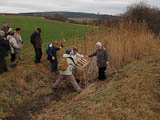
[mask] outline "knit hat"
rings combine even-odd
[[[69,49],[67,49],[66,52],[66,54],[70,54],[72,51]]]
[[[101,47],[102,46],[101,42],[97,42],[96,45],[96,46],[100,46]]]
[[[37,28],[37,30],[41,33],[42,32],[40,28]]]
[[[22,29],[20,28],[16,28],[16,31],[20,31]]]

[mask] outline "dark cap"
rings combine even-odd
[[[37,30],[41,33],[42,32],[40,28],[37,28]]]
[[[16,31],[20,31],[22,29],[20,28],[16,28]]]

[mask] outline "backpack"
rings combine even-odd
[[[58,69],[64,71],[68,68],[67,58],[62,57],[62,58],[58,65]]]
[[[46,46],[46,53],[48,56],[49,52],[49,49],[52,47],[50,43],[49,45]]]
[[[74,64],[76,65],[76,64],[73,58],[71,57],[62,57],[62,58],[59,64],[58,65],[58,69],[63,71],[67,70],[68,67],[67,58],[71,59]]]
[[[46,54],[49,54],[49,45],[47,45],[46,48]]]

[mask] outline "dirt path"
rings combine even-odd
[[[33,114],[38,114],[43,108],[48,106],[49,105],[51,101],[55,101],[58,102],[61,98],[61,96],[56,95],[58,94],[52,93],[45,96],[42,96],[36,99],[34,99],[30,102],[24,104],[20,106],[16,109],[14,111],[14,115],[15,117],[5,119],[8,120],[30,120],[31,118],[30,114],[31,116],[31,114],[35,115]]]

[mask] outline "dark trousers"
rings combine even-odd
[[[40,48],[35,48],[35,55],[36,53],[35,59],[35,63],[37,63],[41,62],[42,53],[42,49]]]
[[[51,66],[51,72],[57,72],[58,68],[58,62],[56,58],[53,62],[53,60],[50,60]]]
[[[104,68],[99,68],[99,80],[105,80],[106,78],[105,72],[106,68],[107,67],[102,67]]]
[[[0,74],[4,73],[2,72],[7,72],[8,71],[5,59],[4,57],[0,57]]]
[[[15,54],[11,54],[11,62],[15,62],[15,58],[16,60]]]

